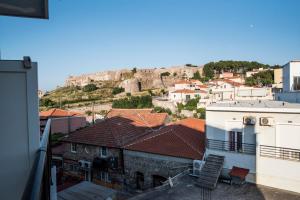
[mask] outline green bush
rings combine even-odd
[[[42,99],[44,98],[40,99],[40,106],[49,107],[56,107],[57,105],[58,104],[54,101],[48,98],[46,98]]]
[[[153,111],[157,113],[169,113],[167,114],[172,115],[172,113],[170,109],[169,108],[155,107],[154,107]]]
[[[149,108],[153,107],[152,101],[152,97],[148,95],[146,96],[134,96],[126,98],[115,100],[113,101],[112,106],[114,108],[130,108],[128,109],[135,108]]]
[[[193,76],[193,79],[197,80],[201,80],[201,76],[199,72],[200,71],[196,71]]]
[[[196,110],[197,109],[197,105],[199,101],[199,98],[194,98],[196,99],[191,99],[184,105],[184,109],[191,111]]]
[[[160,74],[161,77],[166,76],[170,76],[170,73],[168,72],[164,72]]]
[[[88,114],[86,115],[90,116],[92,115],[92,111],[88,110],[84,112],[86,113],[84,114]]]
[[[85,92],[89,92],[93,91],[97,89],[97,86],[94,84],[89,84],[85,86],[81,89]]]
[[[114,87],[112,90],[112,94],[115,95],[121,93],[125,91],[125,89],[121,87]]]
[[[201,119],[205,119],[206,117],[206,109],[204,108],[200,108],[196,110],[198,116],[197,117]]]

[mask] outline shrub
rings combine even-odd
[[[42,99],[44,98],[40,99],[40,106],[50,107],[54,107],[57,106],[57,103],[54,101],[48,98]]]
[[[160,74],[161,77],[166,76],[170,76],[170,73],[168,72],[164,72]]]
[[[121,93],[125,91],[125,89],[121,87],[114,87],[112,90],[112,94],[115,95]]]
[[[89,92],[93,91],[97,89],[97,86],[94,84],[89,84],[85,86],[81,89],[85,92]]]
[[[143,96],[129,97],[116,100],[113,101],[112,106],[114,108],[149,108],[153,107],[152,101],[152,97],[148,95],[147,96]]]
[[[197,117],[201,119],[205,119],[206,117],[206,109],[204,108],[200,108],[196,110],[196,111],[198,115]]]
[[[172,115],[172,113],[170,109],[169,108],[155,107],[154,106],[154,110],[153,108],[154,112],[159,113],[169,113],[167,114]]]

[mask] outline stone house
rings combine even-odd
[[[75,176],[83,180],[91,181],[95,183],[114,188],[119,188],[123,187],[124,179],[124,169],[123,146],[162,126],[168,121],[168,117],[167,113],[151,113],[152,109],[112,109],[108,114],[105,120],[94,125],[74,132],[70,134],[63,140],[66,144],[67,151],[63,154],[64,176]]]
[[[203,120],[192,118],[188,118],[164,127],[149,134],[129,144],[124,146],[124,165],[126,184],[130,187],[142,190],[160,185],[170,177],[172,177],[183,171],[191,168],[194,160],[201,160],[205,150],[205,121]]]

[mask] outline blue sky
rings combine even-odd
[[[48,90],[62,84],[67,76],[99,71],[124,68],[169,66],[189,63],[202,65],[210,61],[227,60],[242,60],[257,61],[269,64],[283,64],[293,59],[300,59],[300,1],[295,0],[160,0],[50,0],[50,20],[43,20],[0,16],[0,47],[2,54],[2,59],[21,59],[24,55],[28,55],[39,64],[39,88]]]

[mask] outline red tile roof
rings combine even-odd
[[[148,134],[132,143],[125,146],[125,149],[163,155],[178,157],[193,159],[202,159],[205,149],[205,122],[206,121],[192,118],[190,118],[174,123],[170,124],[158,130]]]
[[[195,93],[195,91],[193,90],[185,89],[181,89],[179,90],[174,91],[171,93],[185,93],[183,94]]]
[[[143,136],[147,131],[151,131],[153,128],[157,128],[163,125],[167,119],[167,113],[153,113],[147,112],[143,109],[133,109],[130,111],[119,112],[121,109],[114,109],[109,115],[108,113],[108,118],[101,122],[97,123],[94,125],[74,132],[64,139],[64,141],[69,142],[88,144],[92,145],[101,146],[114,147],[119,148],[138,137]]]
[[[193,82],[186,80],[180,80],[176,82],[174,83],[176,84],[191,84]]]
[[[206,85],[197,85],[197,87],[202,88],[208,88],[208,86]]]
[[[40,117],[46,118],[51,117],[62,117],[75,116],[79,116],[83,114],[71,111],[65,110],[64,110],[56,108],[54,108],[46,111],[41,111],[40,113]]]

